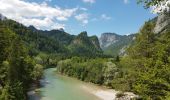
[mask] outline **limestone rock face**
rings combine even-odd
[[[159,15],[158,14],[157,22],[156,20],[156,25],[154,29],[154,33],[162,33],[167,31],[170,30],[170,11]]]
[[[100,44],[101,48],[103,48],[107,47],[112,44],[117,42],[119,38],[119,36],[117,34],[113,33],[103,33],[100,38]]]
[[[136,35],[135,34],[125,35],[121,35],[114,33],[103,33],[100,38],[100,40],[99,38],[100,46],[103,50],[105,54],[117,56],[115,55],[124,55],[125,53],[125,51],[126,47],[127,47],[132,43],[135,38]]]

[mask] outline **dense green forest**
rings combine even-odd
[[[0,69],[0,83],[1,87],[0,92],[0,100],[24,100],[27,98],[26,93],[27,92],[30,85],[33,81],[36,81],[41,78],[42,73],[42,69],[43,69],[41,65],[37,64],[36,63],[33,58],[28,55],[28,51],[26,47],[24,46],[23,42],[19,36],[13,32],[8,28],[4,27],[0,27]]]
[[[70,59],[68,59],[58,62],[57,71],[62,74],[75,77],[83,81],[91,82],[94,83],[102,85],[103,84],[107,85],[111,85],[111,80],[112,82],[113,78],[119,76],[120,74],[116,72],[119,72],[119,70],[115,64],[112,62],[115,62],[115,59],[109,58],[111,59],[105,58],[97,58],[93,59],[78,57],[73,57]]]

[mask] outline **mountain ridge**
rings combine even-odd
[[[6,27],[11,30],[15,33],[19,35],[20,37],[29,48],[30,52],[32,53],[36,53],[39,51],[45,52],[48,53],[63,53],[69,55],[75,55],[79,56],[81,55],[86,56],[95,55],[93,56],[102,55],[102,51],[98,43],[98,39],[95,39],[91,40],[91,37],[88,36],[87,33],[88,32],[84,33],[83,32],[78,35],[72,35],[66,32],[62,29],[56,30],[44,30],[46,31],[36,29],[34,26],[31,26],[27,27],[22,24],[18,22],[7,18],[8,19],[0,19],[0,25]],[[78,37],[82,42],[81,44],[72,45],[73,41],[75,41]],[[86,50],[83,52],[78,52],[80,51],[80,46],[81,48],[81,49]],[[74,50],[71,49],[74,48]],[[87,40],[82,40],[85,39]],[[86,45],[89,44],[91,45]]]
[[[130,45],[133,41],[135,37],[135,34],[125,35],[121,35],[114,33],[102,33],[101,37],[98,39],[100,39],[99,42],[100,40],[100,45],[105,54],[110,55],[114,55],[114,56],[118,55],[122,55],[125,53],[122,51],[126,51],[124,49]]]

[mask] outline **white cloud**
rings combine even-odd
[[[101,17],[101,19],[106,20],[110,20],[111,18],[112,17],[105,15],[107,14],[102,14]]]
[[[87,3],[91,3],[91,4],[95,3],[95,0],[83,0],[83,2]]]
[[[80,10],[85,11],[89,10],[86,8],[82,8],[84,7],[80,8]]]
[[[38,29],[45,29],[49,30],[54,29],[58,29],[62,28],[65,29],[65,25],[64,24],[60,24],[56,22],[49,18],[38,19],[34,18],[30,19],[24,18],[19,18],[16,20],[21,20],[21,23],[23,23],[27,26],[32,25],[36,27]]]
[[[151,12],[154,13],[160,13],[166,10],[166,11],[170,11],[170,0],[164,0],[164,2],[163,0],[159,6],[155,6],[151,7]]]
[[[75,18],[83,24],[83,26],[87,24],[88,24],[89,20],[88,22],[88,14],[86,13],[81,13],[83,14],[76,15]]]
[[[129,0],[124,0],[124,3],[127,4],[129,3]]]
[[[0,13],[1,13],[5,16],[9,18],[17,21],[23,23],[23,24],[28,26],[29,25],[33,25],[37,27],[35,28],[41,28],[50,29],[52,27],[59,27],[64,28],[64,25],[62,24],[57,24],[56,20],[60,21],[64,21],[68,20],[68,18],[72,17],[74,14],[78,9],[79,8],[66,9],[62,9],[59,7],[54,7],[48,6],[48,4],[44,2],[40,4],[33,2],[29,2],[21,0],[0,0],[0,5],[1,3],[0,9]],[[52,0],[47,0],[50,1]]]

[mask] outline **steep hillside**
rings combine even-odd
[[[170,32],[169,23],[170,19],[169,14],[170,16],[169,12],[168,14],[163,14],[158,16],[156,20],[150,20],[144,24],[137,35],[133,45],[131,45],[128,49],[128,55],[122,59],[122,62],[123,70],[127,70],[121,78],[124,78],[124,85],[130,84],[126,87],[132,87],[128,90],[130,90],[138,94],[142,97],[142,100],[170,100],[170,96],[169,92],[170,88],[170,82],[169,78],[170,68]],[[114,81],[122,84],[123,80],[119,81],[117,80]],[[130,76],[131,77],[126,77],[126,76]]]
[[[70,51],[75,55],[77,54],[80,55],[92,55],[89,53],[93,53],[94,55],[98,55],[102,54],[102,50],[100,48],[99,42],[96,36],[90,37],[87,36],[87,32],[81,32],[78,36],[74,37],[73,42],[72,40],[69,46]]]
[[[11,30],[15,33],[19,35],[22,40],[24,41],[25,45],[29,48],[29,52],[32,56],[36,55],[40,52],[49,53],[58,53],[66,55],[82,55],[87,56],[94,55],[92,56],[102,55],[102,54],[97,37],[89,37],[87,36],[87,32],[83,33],[85,32],[80,33],[78,36],[71,35],[63,30],[55,30],[45,31],[36,29],[34,26],[31,26],[27,27],[17,22],[6,18],[2,15],[0,15],[0,26],[3,27],[9,28]],[[77,42],[81,42],[80,44]]]
[[[39,30],[40,33],[42,33],[48,37],[49,37],[55,40],[59,41],[63,44],[65,45],[69,45],[71,41],[72,41],[75,36],[73,35],[69,35],[71,34],[67,33],[63,30],[55,30],[45,31]]]
[[[9,19],[5,19],[0,21],[1,27],[5,27],[10,29],[11,30],[15,33],[19,35],[21,39],[25,42],[25,44],[29,49],[31,54],[32,52],[32,55],[35,55],[40,51],[48,53],[59,52],[63,52],[67,51],[60,43],[60,42],[51,38],[47,37],[47,36],[40,33],[34,30],[34,31],[23,25],[15,21]]]

